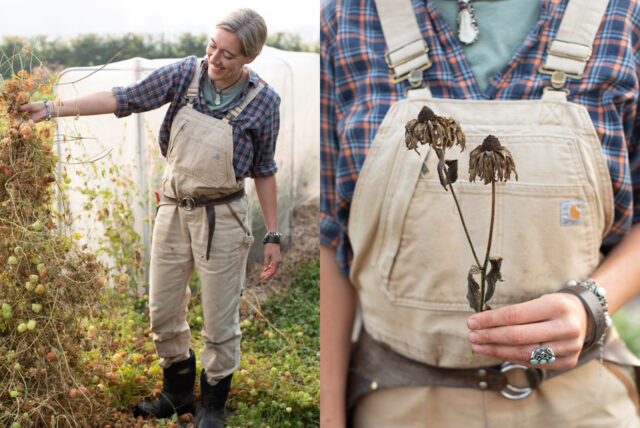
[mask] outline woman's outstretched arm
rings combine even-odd
[[[101,91],[82,96],[75,99],[70,99],[62,101],[52,101],[48,102],[48,107],[51,117],[58,117],[95,115],[113,113],[117,111],[118,104],[115,95],[110,91]],[[46,119],[47,113],[44,101],[39,101],[21,105],[20,110],[24,112],[28,112],[34,122],[39,122]]]

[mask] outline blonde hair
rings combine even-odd
[[[232,12],[216,24],[216,28],[224,29],[235,34],[239,41],[242,47],[244,55],[249,57],[258,55],[265,43],[267,35],[267,28],[264,19],[256,12],[252,9],[246,8],[242,8]]]

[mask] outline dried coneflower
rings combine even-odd
[[[518,177],[513,158],[509,150],[505,148],[495,136],[489,135],[484,140],[482,144],[471,151],[470,156],[469,167],[470,181],[474,182],[476,177],[482,179],[486,185],[491,182],[503,182],[509,180],[512,172],[514,173],[516,181]]]
[[[502,258],[490,258],[490,254],[495,216],[495,183],[508,181],[513,173],[517,181],[518,177],[513,158],[509,150],[502,146],[497,137],[490,135],[484,139],[482,144],[470,152],[469,171],[469,182],[474,182],[476,177],[482,179],[485,185],[491,183],[492,189],[492,201],[488,241],[484,263],[480,270],[481,278],[479,293],[475,299],[470,298],[477,295],[471,291],[477,284],[468,283],[468,296],[470,305],[479,312],[487,308],[486,303],[493,294],[497,280],[501,280],[500,270]],[[472,266],[469,272],[468,279],[477,271],[476,266]],[[488,263],[491,262],[492,268],[487,274]]]
[[[419,155],[418,148],[419,145],[427,145],[433,148],[439,161],[437,166],[439,179],[446,191],[448,185],[454,183],[457,179],[457,160],[445,160],[445,150],[458,144],[463,152],[466,140],[464,135],[458,122],[451,117],[447,118],[436,115],[428,106],[423,106],[416,119],[410,120],[405,127],[405,144],[409,150],[415,150]]]
[[[418,145],[429,145],[435,150],[441,160],[444,156],[444,150],[459,144],[464,151],[465,143],[465,136],[460,127],[459,123],[452,118],[447,118],[436,115],[429,107],[424,106],[419,113],[417,119],[413,119],[408,122],[405,127],[405,143],[408,149],[417,151]]]

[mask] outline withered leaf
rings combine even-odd
[[[481,273],[481,269],[476,265],[472,265],[469,271],[467,276],[468,288],[467,299],[471,308],[477,312],[478,310],[480,299],[480,287],[478,283],[474,278],[473,275]]]
[[[458,177],[458,161],[456,160],[446,160],[445,162],[447,167],[446,168],[446,172],[447,178],[449,183],[455,183]]]
[[[448,180],[447,175],[445,171],[445,163],[442,159],[438,161],[437,170],[439,179],[441,184],[445,190],[449,190],[447,188]]]
[[[503,281],[502,276],[500,271],[503,258],[499,257],[489,258],[490,268],[486,278],[485,303],[489,301],[493,295],[495,291],[496,283],[499,281]]]

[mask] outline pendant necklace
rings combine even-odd
[[[471,4],[472,0],[458,0],[459,11],[457,19],[458,31],[458,38],[460,42],[466,45],[470,45],[474,43],[478,40],[479,32],[478,25],[475,12]]]
[[[218,90],[215,86],[215,82],[212,82],[213,84],[215,95],[215,99],[214,101],[215,105],[220,105],[222,101],[222,92],[232,87],[237,84],[244,74],[244,67],[240,72],[238,78],[231,84],[222,89]]]

